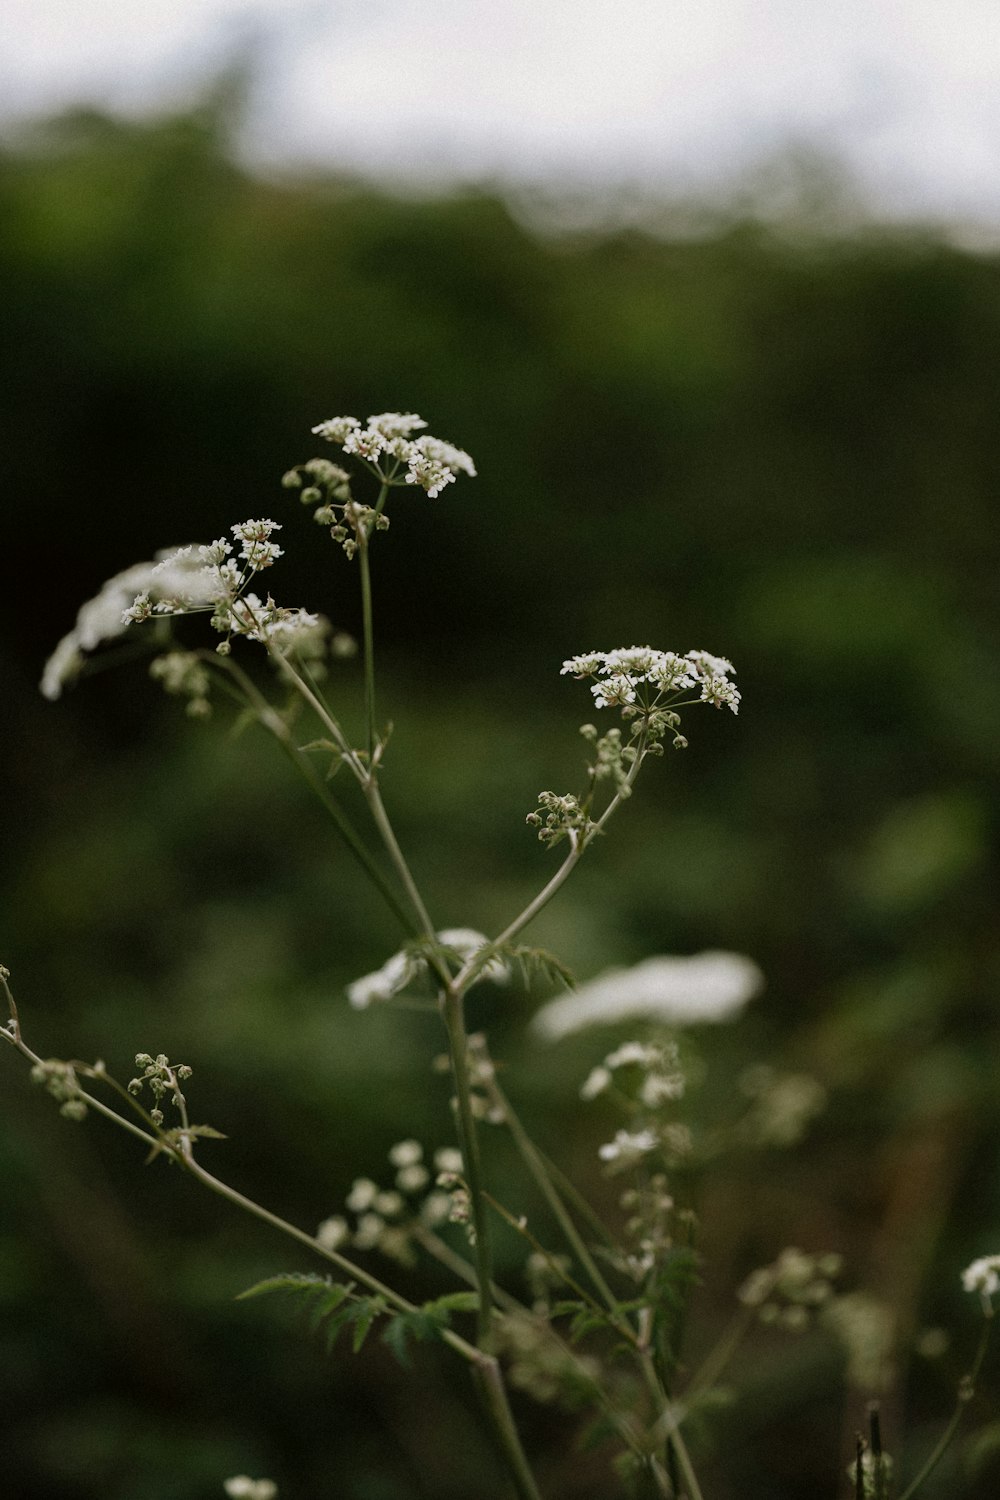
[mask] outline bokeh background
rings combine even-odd
[[[832,158],[778,116],[750,181],[731,120],[685,176],[672,158],[592,128],[575,156],[532,121],[477,158],[486,75],[459,90],[470,125],[374,131],[370,154],[291,110],[321,75],[261,71],[268,36],[191,56],[156,86],[140,70],[123,94],[84,76],[35,28],[36,69],[6,124],[0,174],[5,503],[0,957],[12,970],[27,1040],[43,1055],[99,1057],[126,1079],[140,1048],[192,1063],[194,1111],[229,1137],[205,1158],[233,1183],[307,1228],[339,1209],[354,1176],[390,1176],[385,1153],[402,1136],[451,1140],[434,1018],[349,1011],[343,986],[392,952],[398,937],[268,742],[217,717],[192,726],[136,666],[91,677],[53,706],[36,693],[43,659],[105,577],[163,546],[208,539],[249,514],[283,522],[280,596],[358,629],[356,575],[280,486],[281,472],[317,451],[309,426],[338,412],[414,410],[475,456],[480,474],[436,499],[399,495],[376,560],[381,704],[395,724],[384,791],[438,923],[497,930],[548,875],[549,859],[522,821],[541,787],[576,783],[587,692],[557,674],[564,655],[636,641],[730,655],[745,696],[741,715],[690,715],[691,750],[653,765],[609,837],[533,929],[581,977],[655,953],[732,947],[761,964],[768,987],[737,1024],[699,1033],[694,1125],[706,1134],[730,1117],[747,1069],[762,1063],[818,1079],[828,1106],[793,1147],[734,1150],[690,1185],[706,1262],[688,1337],[692,1364],[726,1321],[738,1280],[789,1244],[845,1254],[845,1286],[884,1298],[897,1319],[897,1378],[883,1395],[888,1444],[913,1471],[940,1431],[977,1338],[977,1308],[957,1280],[972,1257],[1000,1250],[997,861],[1000,283],[989,129],[972,158],[917,100],[866,158],[856,110]],[[71,1126],[6,1051],[0,1059],[0,1491],[13,1500],[208,1500],[232,1472],[272,1474],[286,1499],[445,1500],[504,1494],[460,1369],[421,1349],[415,1387],[381,1346],[332,1362],[279,1307],[232,1300],[255,1279],[308,1262],[92,1120]],[[739,1393],[700,1435],[706,1494],[752,1500],[837,1496],[866,1400],[828,1336],[758,1342],[738,1367]],[[477,1013],[539,1138],[615,1209],[593,1166],[609,1122],[578,1105],[579,1081],[620,1033],[539,1048],[526,1031],[544,988],[480,1000]],[[996,1494],[1000,1369],[992,1359],[963,1434],[925,1490],[928,1497]],[[520,1407],[548,1496],[584,1500],[611,1492],[605,1455],[578,1447],[573,1419]],[[936,177],[899,166],[907,118],[935,138]],[[490,1160],[513,1208],[536,1212],[498,1138]],[[1000,73],[982,34],[966,114]],[[347,664],[337,690],[349,721],[360,725],[360,674]],[[406,1276],[415,1297],[446,1289],[431,1270]],[[709,35],[703,50],[736,70],[738,52]],[[501,1242],[506,1272],[517,1278],[517,1245]]]

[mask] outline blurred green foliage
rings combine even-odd
[[[196,1112],[230,1137],[210,1158],[230,1180],[307,1227],[337,1209],[354,1175],[375,1174],[400,1136],[450,1140],[446,1088],[429,1066],[443,1041],[430,1019],[349,1013],[342,986],[393,951],[397,936],[266,742],[180,721],[139,670],[94,677],[53,708],[34,693],[43,658],[105,576],[165,545],[209,539],[248,514],[283,520],[280,601],[317,607],[357,629],[356,577],[279,487],[281,472],[316,451],[308,427],[340,411],[415,410],[475,456],[481,475],[436,499],[400,495],[375,560],[382,705],[396,723],[384,789],[437,921],[496,930],[540,884],[550,865],[522,821],[540,786],[574,786],[585,691],[557,675],[564,655],[636,641],[732,656],[745,697],[740,720],[700,714],[689,751],[651,770],[605,844],[532,930],[582,976],[653,953],[733,946],[762,963],[769,990],[738,1026],[700,1040],[706,1077],[693,1107],[704,1129],[725,1116],[745,1066],[763,1060],[813,1073],[831,1093],[829,1109],[794,1152],[745,1152],[696,1185],[707,1277],[691,1332],[693,1357],[725,1319],[738,1278],[789,1243],[845,1251],[853,1283],[891,1300],[905,1336],[929,1323],[955,1332],[939,1365],[908,1364],[884,1417],[890,1448],[908,1430],[914,1463],[930,1445],[975,1339],[975,1311],[957,1290],[961,1265],[1000,1246],[997,1047],[998,571],[1000,263],[929,234],[870,231],[841,240],[735,220],[703,240],[630,232],[539,237],[489,193],[396,200],[342,176],[266,179],[235,164],[222,113],[208,109],[139,126],[81,113],[34,126],[0,155],[5,362],[0,414],[7,492],[0,956],[12,969],[28,1038],[44,1054],[99,1056],[126,1078],[136,1049],[163,1050],[194,1065]],[[295,1253],[90,1123],[70,1127],[4,1054],[0,1127],[0,1355],[4,1494],[15,1500],[201,1500],[230,1472],[272,1473],[286,1497],[410,1500],[502,1494],[462,1374],[421,1354],[419,1406],[384,1350],[330,1366],[267,1305],[231,1302],[255,1278],[300,1266]],[[750,1390],[704,1436],[710,1495],[785,1500],[835,1493],[865,1396],[841,1390],[836,1354],[820,1341],[783,1350],[765,1340],[747,1367]],[[572,1171],[589,1178],[599,1127],[572,1103],[602,1038],[541,1052],[524,1041],[532,998],[480,1004],[529,1120]],[[525,1424],[552,1500],[607,1495],[604,1460],[573,1448],[571,1422],[526,1407]],[[944,1463],[926,1496],[995,1494],[998,1445],[988,1429]],[[502,1142],[493,1169],[517,1211],[528,1208]],[[360,723],[359,675],[345,667],[342,690]],[[985,1400],[1000,1399],[995,1360]]]

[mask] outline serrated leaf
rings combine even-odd
[[[545,948],[519,945],[505,945],[496,950],[495,956],[517,964],[526,987],[536,975],[550,983],[558,983],[571,990],[576,989],[576,980],[571,970],[555,955]]]
[[[424,1304],[421,1311],[446,1326],[451,1312],[474,1312],[478,1310],[480,1300],[477,1293],[470,1291],[461,1291],[445,1295]]]
[[[358,1300],[348,1312],[347,1319],[355,1324],[352,1339],[352,1348],[354,1353],[358,1353],[363,1345],[374,1322],[387,1309],[383,1299],[379,1297],[371,1297]]]
[[[290,1292],[294,1293],[313,1292],[318,1288],[333,1285],[326,1278],[310,1273],[287,1273],[277,1275],[264,1280],[238,1294],[235,1300],[244,1300],[274,1292]]]

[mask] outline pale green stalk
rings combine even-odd
[[[973,1386],[986,1353],[992,1330],[992,1313],[986,1318],[972,1365],[960,1382],[958,1399],[952,1416],[941,1437],[917,1475],[899,1497],[899,1500],[909,1500],[922,1486],[936,1467],[955,1436],[973,1393]]]
[[[500,934],[471,957],[456,978],[456,985],[465,987],[485,965],[493,954],[504,947],[540,913],[566,881],[595,835],[601,832],[620,805],[630,794],[645,754],[646,737],[643,733],[636,748],[636,755],[623,786],[619,788],[601,816],[582,836],[574,829],[569,834],[570,850],[553,876],[538,894]]]
[[[618,1302],[594,1260],[571,1218],[541,1155],[494,1078],[490,1082],[490,1088],[524,1162],[543,1195],[573,1251],[611,1313],[617,1316]]]
[[[372,593],[368,551],[369,535],[366,529],[366,522],[362,521],[356,530],[361,583],[366,716],[368,740],[368,760],[369,768],[373,767],[378,736],[376,726],[374,661],[374,639]],[[375,509],[376,515],[381,513],[390,488],[388,482],[383,479]]]

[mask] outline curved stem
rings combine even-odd
[[[492,1299],[493,1271],[489,1224],[486,1209],[475,1119],[472,1106],[472,1087],[468,1059],[468,1038],[465,1026],[463,994],[451,984],[442,991],[441,1005],[448,1036],[450,1057],[456,1093],[458,1133],[471,1203],[479,1297],[478,1330],[477,1343],[483,1350],[493,1350],[492,1316]]]
[[[898,1500],[908,1500],[919,1490],[938,1464],[954,1437],[973,1393],[973,1387],[987,1350],[992,1330],[992,1312],[985,1322],[971,1367],[960,1383],[958,1399],[952,1417],[930,1455],[915,1477],[900,1496]]]
[[[375,824],[412,906],[425,936],[434,940],[436,935],[434,925],[397,840],[382,800],[375,773],[370,773],[364,783],[364,792]],[[445,969],[441,976],[447,984],[449,977]]]
[[[235,679],[262,726],[268,730],[278,742],[286,756],[331,817],[341,837],[403,928],[411,936],[416,935],[416,927],[355,830],[309,759],[298,747],[285,720],[276,712],[243,671],[228,658],[216,659],[217,663]],[[295,683],[324,719],[340,733],[334,721],[329,721],[322,708],[307,686],[289,664],[279,657],[287,676]]]
[[[536,896],[499,935],[470,958],[457,977],[456,984],[464,988],[485,965],[496,951],[510,942],[551,900],[566,881],[595,835],[603,831],[609,820],[630,794],[646,752],[647,736],[643,733],[636,748],[636,755],[623,785],[619,788],[603,813],[582,835],[574,831],[569,834],[571,847],[563,862],[550,880]]]

